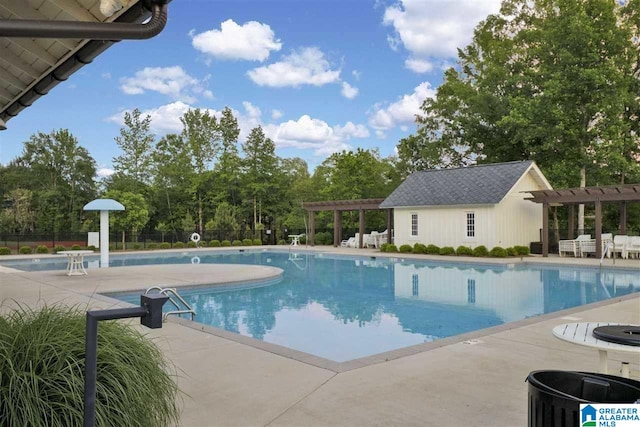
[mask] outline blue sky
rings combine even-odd
[[[181,131],[179,119],[188,108],[209,109],[217,115],[226,105],[233,110],[240,123],[242,141],[253,127],[262,125],[267,135],[275,141],[277,154],[282,157],[300,157],[306,160],[311,170],[332,153],[345,149],[378,148],[383,157],[392,154],[399,140],[415,131],[414,116],[425,98],[434,94],[445,68],[455,63],[456,49],[470,43],[473,29],[480,20],[499,9],[499,0],[276,0],[173,0],[169,7],[169,21],[164,31],[152,40],[119,42],[8,123],[8,129],[0,134],[0,162],[6,164],[22,152],[23,144],[33,133],[65,128],[70,130],[97,161],[101,174],[109,174],[112,158],[121,154],[114,140],[119,134],[124,112],[137,108],[152,117],[152,130],[158,136]]]

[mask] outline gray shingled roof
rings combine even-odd
[[[412,174],[381,203],[380,208],[388,208],[408,206],[457,205],[492,204],[499,203],[507,193],[531,165],[534,161],[519,161],[513,162],[479,165],[461,168],[432,170],[417,172]]]

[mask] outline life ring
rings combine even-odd
[[[198,244],[201,239],[201,236],[196,232],[195,232],[190,236],[190,240],[195,243]]]
[[[195,265],[196,264],[200,264],[200,258],[197,256],[195,256],[191,258],[191,263]]]

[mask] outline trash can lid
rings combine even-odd
[[[594,328],[593,335],[597,338],[606,341],[625,345],[636,346],[640,346],[640,327],[631,325],[610,325],[608,326],[602,326]]]

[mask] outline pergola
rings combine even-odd
[[[626,209],[627,202],[640,202],[640,184],[630,184],[626,185],[602,186],[553,190],[546,190],[526,191],[533,196],[527,200],[537,203],[543,203],[543,218],[542,249],[544,258],[548,256],[549,248],[549,224],[548,217],[550,205],[569,205],[569,219],[568,223],[569,239],[573,239],[574,219],[574,206],[580,204],[595,204],[595,223],[596,257],[602,257],[602,203],[620,203],[620,234],[626,234],[626,224],[627,220]]]
[[[342,211],[359,211],[359,247],[363,248],[364,220],[364,212],[367,210],[381,210],[380,205],[385,199],[382,198],[378,199],[341,200],[335,201],[303,202],[303,208],[309,212],[310,218],[310,240],[313,247],[315,239],[315,213],[319,211],[328,211],[332,210],[334,213],[334,246],[340,246],[342,238]],[[392,209],[385,209],[387,212],[387,242],[391,242],[392,216]]]

